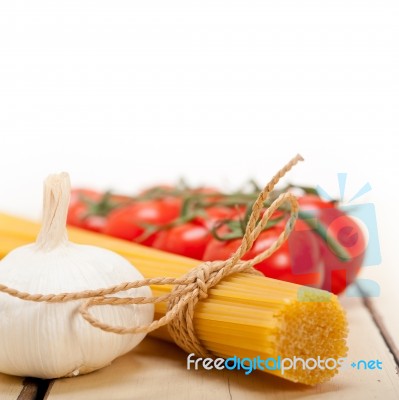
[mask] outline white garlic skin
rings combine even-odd
[[[48,379],[71,376],[87,373],[110,364],[114,359],[130,351],[144,338],[146,334],[118,334],[106,332],[93,327],[79,314],[78,310],[84,299],[62,303],[41,303],[22,300],[0,292],[0,372],[20,376],[29,376]],[[44,251],[38,248],[37,244],[26,245],[11,252],[0,262],[0,282],[15,289],[33,294],[44,294],[82,291],[109,287],[123,282],[143,279],[142,275],[127,260],[113,252],[92,246],[79,245],[66,241],[52,250]],[[154,311],[153,303],[146,305],[98,306],[91,308],[90,312],[102,321],[115,326],[136,326],[152,323]],[[150,287],[142,287],[113,295],[120,297],[151,297]]]

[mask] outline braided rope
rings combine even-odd
[[[171,336],[178,345],[189,353],[194,353],[199,356],[210,356],[209,351],[205,348],[196,335],[193,322],[195,307],[198,302],[208,296],[208,291],[227,276],[240,272],[259,273],[252,267],[274,253],[284,242],[288,237],[293,229],[298,215],[298,204],[294,195],[290,193],[283,193],[274,201],[259,220],[265,202],[278,181],[295,165],[304,159],[298,154],[284,166],[272,179],[260,193],[252,208],[252,212],[250,216],[242,242],[234,254],[227,261],[219,261],[205,262],[194,268],[180,278],[161,277],[157,278],[150,278],[132,282],[126,282],[107,288],[103,288],[72,293],[50,294],[32,294],[20,291],[0,284],[0,291],[22,300],[38,302],[59,303],[77,300],[85,300],[80,307],[79,311],[83,318],[94,327],[104,331],[119,334],[147,333],[167,324]],[[104,305],[153,304],[167,301],[168,309],[165,315],[147,325],[133,327],[113,326],[103,322],[94,317],[89,311],[91,307]],[[242,257],[248,252],[272,215],[282,204],[288,202],[290,206],[290,216],[282,233],[270,247],[250,260],[243,261]],[[124,298],[109,296],[132,289],[151,285],[171,285],[175,286],[171,293],[156,297],[128,297]]]

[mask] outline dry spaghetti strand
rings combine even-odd
[[[233,255],[225,261],[204,262],[191,270],[180,278],[171,278],[165,277],[144,279],[139,281],[127,282],[107,288],[73,293],[50,294],[46,295],[25,293],[0,284],[0,291],[23,300],[39,302],[56,303],[83,299],[87,299],[81,306],[79,311],[83,318],[93,326],[102,330],[119,334],[123,334],[143,332],[147,333],[167,324],[171,335],[177,344],[186,351],[194,353],[199,356],[206,356],[210,354],[206,347],[198,338],[195,331],[193,321],[195,308],[198,302],[208,296],[208,291],[227,276],[241,272],[251,272],[254,265],[262,261],[271,255],[281,246],[291,233],[298,215],[298,204],[295,196],[290,193],[283,193],[272,203],[259,221],[260,216],[264,203],[279,180],[296,164],[304,159],[298,154],[284,166],[261,191],[253,206],[252,210],[241,245]],[[165,315],[147,325],[133,327],[113,326],[96,319],[89,311],[90,307],[105,305],[138,304],[158,303],[167,301],[168,309]],[[250,250],[254,242],[266,225],[271,216],[282,204],[287,202],[290,206],[290,216],[284,230],[273,244],[263,252],[250,260],[242,261],[242,257]],[[111,295],[134,288],[150,285],[175,285],[173,292],[163,295],[149,298],[139,297],[132,297],[122,298]]]

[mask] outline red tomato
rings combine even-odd
[[[256,265],[255,268],[262,272],[266,276],[272,278],[305,285],[320,287],[322,277],[320,273],[320,253],[316,238],[309,232],[303,230],[302,221],[298,221],[296,226],[300,226],[294,230],[287,241],[274,253],[270,257]],[[218,260],[224,260],[230,257],[237,249],[241,243],[241,239],[236,239],[228,241],[220,241],[214,238],[209,243],[205,251],[203,259],[207,261]],[[254,244],[252,248],[243,258],[245,260],[251,259],[265,250],[278,238],[285,227],[280,224],[262,232]]]
[[[146,195],[150,195],[150,194],[155,196],[158,198],[163,198],[166,196],[172,195],[176,190],[176,188],[170,185],[169,185],[159,184],[161,185],[156,185],[149,187],[145,189],[138,194],[141,196]]]
[[[327,229],[328,234],[337,240],[347,251],[352,258],[348,261],[341,261],[331,249],[327,242],[323,240],[320,236],[313,232],[318,241],[321,252],[324,272],[324,278],[322,288],[338,294],[345,290],[345,288],[354,282],[364,260],[366,245],[365,239],[360,227],[356,222],[342,211],[336,208],[317,208],[312,210],[312,215],[323,223]]]
[[[205,209],[204,210],[205,215],[196,217],[193,222],[197,223],[209,229],[212,229],[218,221],[234,218],[238,216],[239,212],[233,208],[229,207],[221,206],[213,206]]]
[[[222,196],[219,190],[215,188],[211,187],[207,187],[203,186],[205,187],[199,187],[191,190],[191,192],[195,195],[199,195],[203,197],[204,201],[210,202],[214,202],[219,201],[222,197]]]
[[[180,204],[172,199],[154,200],[138,202],[130,206],[117,209],[110,213],[108,217],[107,222],[104,228],[104,233],[113,236],[128,240],[134,240],[140,237],[146,229],[145,225],[148,224],[161,226],[172,221],[178,217],[180,212]],[[139,243],[151,246],[156,235],[154,234]]]
[[[152,245],[154,248],[182,255],[196,259],[201,260],[203,256],[206,247],[211,237],[209,230],[202,226],[192,223],[186,223],[171,228],[167,230],[160,231],[157,235]]]
[[[102,193],[93,190],[85,189],[72,189],[67,218],[67,224],[94,231],[101,232],[105,224],[106,220],[106,216],[97,215],[90,213],[90,201],[94,203],[100,202],[103,197]]]
[[[329,208],[334,208],[335,206],[333,201],[326,201],[316,195],[308,194],[297,198],[301,210],[307,211],[308,210],[320,209]]]
[[[144,196],[143,201],[150,201],[152,200],[157,201],[157,200],[161,201],[166,202],[168,206],[178,208],[179,212],[183,204],[183,198],[177,195],[177,190],[175,187],[168,185],[157,185],[148,188],[141,192],[140,192],[139,196]],[[145,197],[150,195],[150,198]]]

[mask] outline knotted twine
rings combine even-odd
[[[281,169],[277,173],[259,194],[253,205],[252,209],[241,244],[228,260],[207,262],[202,263],[179,278],[162,277],[145,279],[132,282],[125,282],[111,287],[72,293],[50,294],[32,294],[14,289],[0,284],[0,291],[22,300],[38,302],[57,303],[86,299],[79,308],[79,312],[84,319],[93,326],[104,331],[119,334],[148,333],[168,324],[168,330],[176,344],[187,352],[200,357],[207,357],[212,355],[198,339],[193,322],[196,304],[207,297],[209,290],[226,277],[240,272],[255,273],[261,274],[252,267],[258,263],[264,260],[274,253],[284,242],[293,230],[298,214],[298,203],[296,197],[288,192],[280,194],[271,204],[258,222],[266,201],[277,183],[287,172],[303,158],[298,154]],[[114,326],[102,322],[93,316],[89,311],[91,307],[104,305],[151,304],[168,302],[168,309],[164,316],[148,324],[134,327]],[[288,202],[290,206],[290,215],[283,231],[271,246],[250,260],[243,261],[242,257],[248,252],[274,212],[283,204]],[[111,295],[126,291],[131,289],[150,285],[175,285],[171,293],[155,297],[116,297]]]

